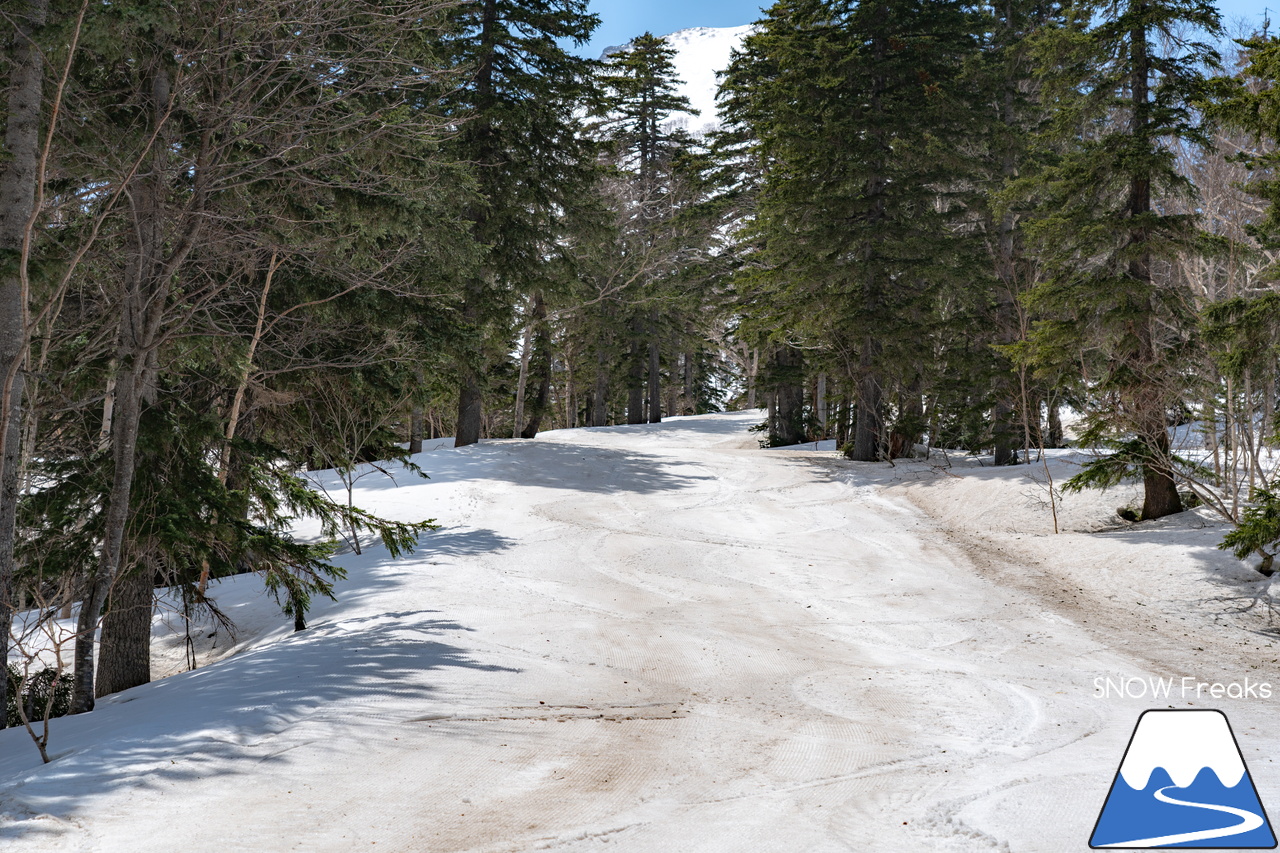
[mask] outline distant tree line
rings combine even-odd
[[[1225,66],[1217,48],[1225,39],[1216,8],[1204,0],[1142,0],[973,4],[940,0],[782,0],[769,9],[728,70],[720,92],[728,121],[715,146],[738,231],[728,289],[737,299],[735,334],[752,354],[752,373],[768,406],[769,443],[790,444],[819,435],[835,437],[850,459],[868,461],[911,454],[920,443],[993,452],[995,464],[1006,464],[1063,444],[1062,410],[1079,412],[1078,442],[1108,451],[1087,465],[1070,487],[1107,486],[1135,476],[1145,487],[1140,519],[1181,512],[1187,499],[1208,502],[1232,521],[1272,483],[1280,336],[1275,168],[1279,129],[1275,38],[1263,31],[1238,40]],[[1194,423],[1194,452],[1173,443],[1173,429]]]

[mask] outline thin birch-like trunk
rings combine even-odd
[[[0,162],[0,252],[17,257],[25,256],[35,208],[41,168],[40,126],[43,103],[43,57],[33,38],[46,23],[49,7],[48,0],[29,0],[21,10],[15,8],[11,24],[15,24],[7,52],[9,79],[4,142],[5,160]],[[0,278],[0,374],[4,379],[0,403],[0,664],[8,660],[10,628],[14,611],[16,524],[23,440],[25,379],[22,368],[27,356],[27,291],[23,269],[7,264]],[[0,678],[0,709],[7,699],[8,678]]]

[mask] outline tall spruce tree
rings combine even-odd
[[[1237,42],[1244,50],[1245,66],[1237,76],[1212,80],[1212,100],[1204,105],[1211,118],[1252,137],[1256,149],[1242,153],[1238,158],[1252,174],[1247,190],[1268,203],[1266,220],[1255,225],[1254,232],[1270,249],[1280,244],[1280,180],[1276,170],[1280,163],[1280,37],[1255,35]]]
[[[581,132],[577,114],[591,94],[594,63],[571,54],[564,43],[584,44],[599,21],[587,11],[587,0],[477,0],[461,4],[453,15],[455,32],[450,41],[454,65],[472,70],[472,80],[457,91],[452,106],[461,124],[453,149],[458,157],[472,163],[480,199],[468,213],[474,240],[486,252],[476,272],[461,280],[459,313],[466,330],[456,358],[460,382],[455,440],[460,447],[480,439],[486,378],[492,363],[509,353],[508,329],[519,293],[533,289],[545,259],[544,251],[558,230],[566,202],[593,174],[593,148]]]
[[[664,39],[646,32],[608,58],[600,82],[604,89],[602,133],[612,149],[614,166],[630,191],[614,198],[626,207],[623,239],[634,243],[629,254],[641,265],[636,271],[636,302],[658,304],[657,286],[672,275],[670,223],[676,211],[676,160],[691,140],[682,130],[666,126],[673,112],[693,112],[688,99],[679,94],[673,61],[675,52]],[[663,333],[668,325],[657,308],[633,310],[628,318],[628,423],[661,422],[661,356]]]
[[[1087,442],[1111,442],[1116,452],[1087,466],[1072,484],[1105,486],[1134,473],[1144,484],[1143,520],[1180,512],[1167,418],[1185,392],[1185,375],[1178,365],[1193,325],[1182,292],[1160,269],[1161,262],[1193,249],[1198,234],[1192,216],[1165,213],[1154,203],[1161,195],[1194,193],[1188,181],[1177,172],[1170,140],[1205,141],[1191,102],[1205,90],[1204,68],[1217,66],[1218,54],[1211,45],[1179,35],[1185,28],[1220,36],[1218,10],[1206,0],[1123,0],[1119,2],[1082,2],[1071,8],[1066,24],[1045,33],[1039,47],[1045,93],[1054,116],[1047,140],[1059,153],[1059,159],[1033,182],[1042,199],[1042,213],[1030,229],[1049,274],[1033,293],[1031,304],[1050,315],[1038,324],[1032,343],[1040,364],[1049,369],[1073,359],[1086,365],[1091,400],[1082,439]]]
[[[907,326],[929,308],[932,289],[954,275],[958,254],[951,227],[962,209],[956,195],[973,112],[962,65],[977,50],[977,22],[965,4],[948,0],[783,0],[772,7],[732,64],[726,80],[734,121],[750,130],[764,166],[755,230],[768,269],[791,312],[793,330],[849,339],[856,350],[857,422],[849,457],[866,462],[886,454],[884,439],[888,391],[895,379],[910,393],[916,386],[926,338]]]
[[[983,208],[983,228],[994,277],[994,287],[983,338],[1003,354],[992,361],[988,372],[992,398],[991,433],[996,466],[1017,461],[1016,447],[1029,451],[1032,431],[1038,430],[1040,396],[1026,367],[1010,360],[1026,330],[1026,312],[1017,300],[1035,284],[1037,261],[1027,248],[1020,226],[1026,214],[1025,204],[1003,197],[1000,190],[1037,171],[1042,152],[1034,141],[1046,117],[1036,76],[1037,66],[1033,48],[1037,36],[1045,27],[1061,23],[1062,9],[1058,0],[1008,0],[992,5],[988,11],[990,24],[981,62],[973,69],[985,94],[986,112],[982,182],[989,188]]]

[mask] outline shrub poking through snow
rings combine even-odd
[[[19,727],[32,723],[66,715],[70,709],[72,681],[53,668],[44,668],[24,678],[18,667],[11,664],[7,666],[8,691],[5,711],[7,727]]]
[[[1253,503],[1244,509],[1239,525],[1225,536],[1219,548],[1232,551],[1237,558],[1244,559],[1255,552],[1263,559],[1257,568],[1265,576],[1271,576],[1275,570],[1273,564],[1277,552],[1280,548],[1280,495],[1266,489],[1259,489],[1255,494]]]

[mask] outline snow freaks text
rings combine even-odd
[[[1099,676],[1094,678],[1094,699],[1122,698],[1127,699],[1165,699],[1169,698],[1194,699],[1270,699],[1273,694],[1272,686],[1266,682],[1259,682],[1246,677],[1242,681],[1220,682],[1206,682],[1193,677],[1130,677],[1118,676]]]

